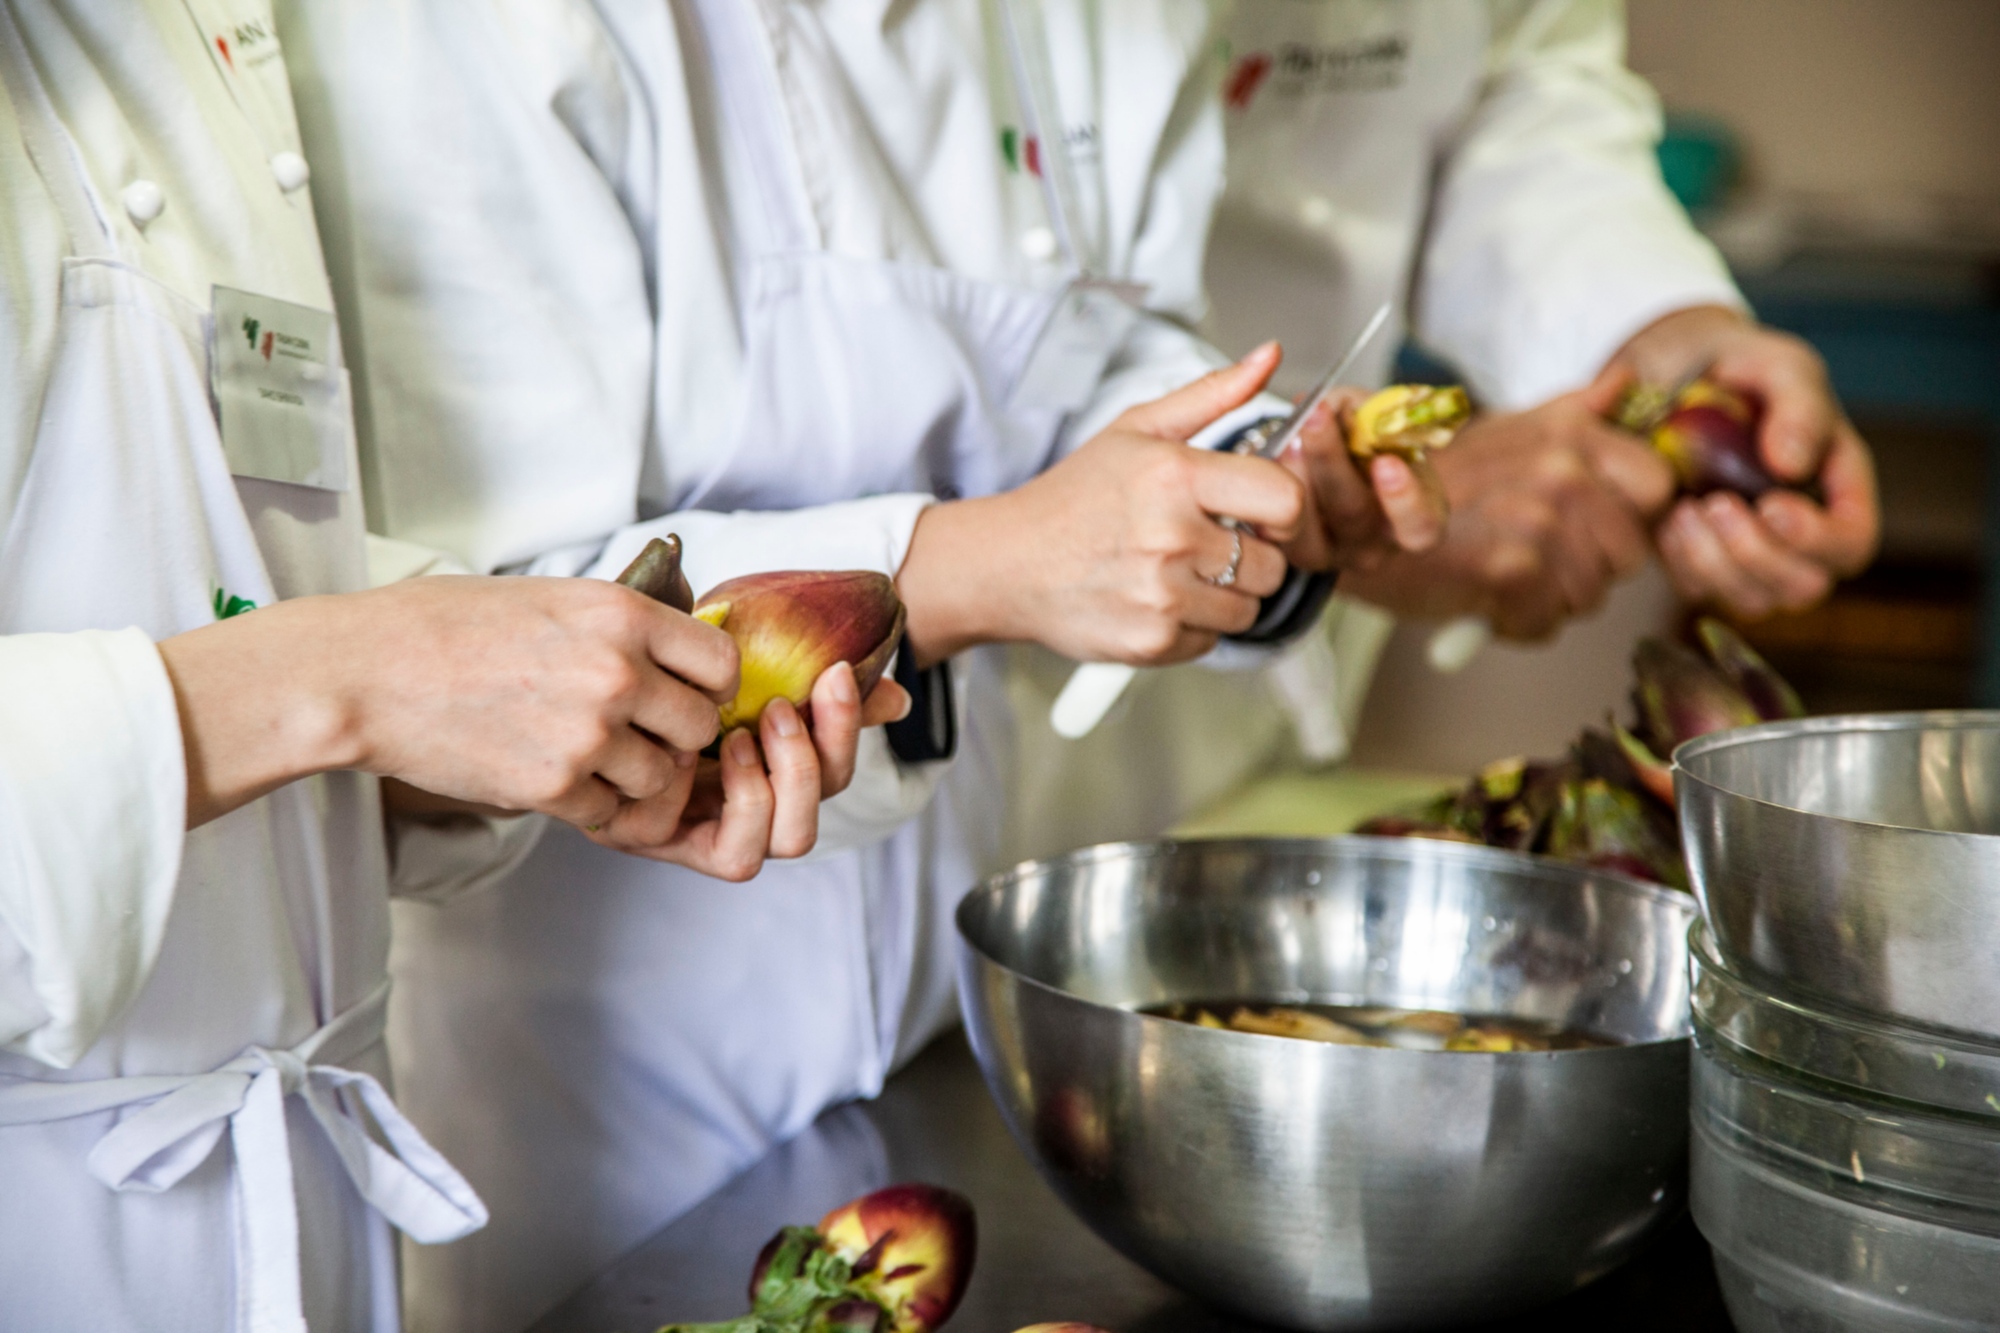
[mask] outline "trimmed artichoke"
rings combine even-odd
[[[1395,385],[1373,394],[1356,407],[1347,435],[1349,453],[1364,460],[1378,453],[1392,453],[1409,459],[1448,445],[1472,414],[1466,390],[1458,386]]]

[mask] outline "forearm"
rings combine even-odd
[[[175,692],[187,767],[187,827],[197,827],[299,778],[316,772],[358,766],[364,758],[356,708],[338,684],[339,635],[333,625],[341,598],[306,598],[279,604],[164,640],[158,647]]]

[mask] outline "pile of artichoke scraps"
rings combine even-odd
[[[1677,745],[1704,734],[1763,721],[1805,716],[1799,695],[1740,635],[1719,620],[1703,617],[1695,628],[1701,651],[1654,637],[1641,641],[1633,654],[1635,721],[1628,727],[1607,718],[1608,729],[1587,728],[1566,755],[1550,759],[1508,758],[1482,768],[1465,787],[1403,812],[1379,816],[1355,829],[1358,834],[1438,838],[1537,854],[1634,876],[1684,890],[1689,887],[1675,814],[1670,757]]]

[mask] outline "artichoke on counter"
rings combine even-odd
[[[1806,716],[1806,708],[1796,690],[1736,632],[1719,620],[1705,617],[1697,623],[1697,634],[1710,660],[1746,697],[1762,721]]]
[[[954,1191],[923,1184],[903,1184],[882,1189],[849,1202],[821,1219],[818,1230],[832,1249],[849,1260],[856,1291],[880,1305],[889,1315],[888,1333],[929,1333],[948,1319],[965,1294],[976,1252],[976,1226],[971,1203]]]
[[[1465,785],[1414,808],[1373,818],[1354,831],[1366,835],[1429,837],[1547,855],[1570,862],[1612,870],[1683,889],[1688,885],[1674,813],[1670,758],[1675,747],[1696,736],[1760,721],[1803,716],[1806,711],[1796,692],[1739,634],[1719,620],[1704,617],[1695,627],[1702,652],[1658,639],[1643,640],[1634,652],[1633,723],[1585,730],[1565,756],[1552,759],[1508,758],[1486,766]]]
[[[816,1227],[786,1226],[769,1240],[755,1261],[749,1285],[750,1311],[739,1318],[713,1323],[664,1325],[658,1333],[932,1333],[951,1316],[965,1292],[976,1251],[976,1230],[971,1203],[954,1191],[924,1184],[900,1184],[875,1191],[832,1210]]]

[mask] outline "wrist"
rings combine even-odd
[[[923,669],[977,645],[1018,637],[1008,609],[1014,598],[995,573],[1010,564],[1003,553],[1007,523],[1005,495],[932,504],[918,517],[904,561],[894,580],[906,609],[905,641]]]
[[[312,632],[326,599],[308,599],[261,609],[161,641],[157,646],[176,695],[187,772],[190,826],[206,821],[301,777],[321,771],[363,766],[367,755],[355,703],[334,686],[340,673],[328,669],[337,654],[337,636]]]
[[[1630,338],[1613,358],[1613,362],[1627,365],[1644,380],[1660,383],[1673,383],[1713,359],[1729,337],[1754,326],[1742,311],[1723,305],[1699,305],[1676,310],[1658,318]]]
[[[273,644],[295,668],[297,678],[288,689],[288,706],[294,713],[288,725],[285,749],[302,774],[351,769],[374,770],[380,756],[369,723],[374,711],[368,708],[371,654],[363,647],[365,626],[351,622],[379,614],[372,593],[302,598],[270,609],[289,612],[284,625],[274,620],[270,627]]]

